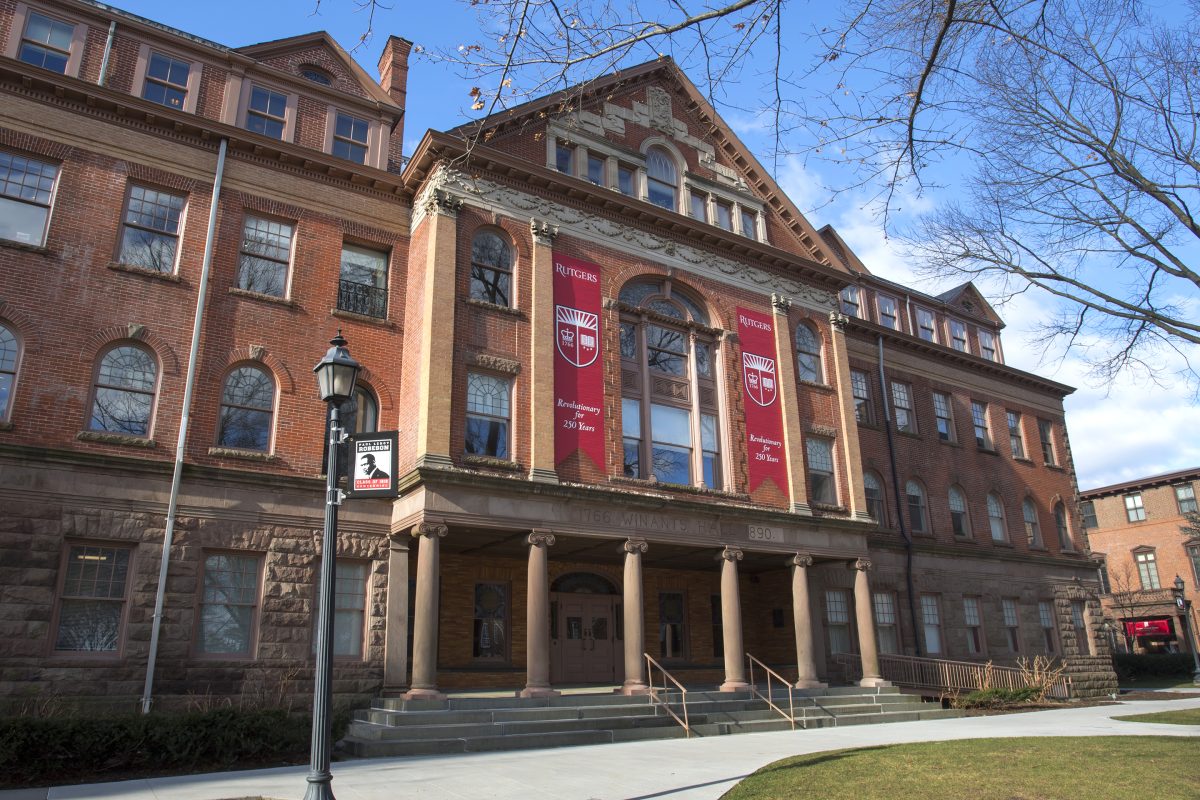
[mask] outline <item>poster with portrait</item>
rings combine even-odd
[[[397,497],[397,475],[398,457],[397,453],[398,431],[359,434],[349,437],[352,466],[346,494],[348,498],[375,497]]]

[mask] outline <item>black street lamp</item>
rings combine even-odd
[[[1196,642],[1191,633],[1190,618],[1189,611],[1191,603],[1185,599],[1184,593],[1185,585],[1183,580],[1178,574],[1173,583],[1173,592],[1177,608],[1181,611],[1184,622],[1185,634],[1189,649],[1192,653],[1194,665],[1193,681],[1194,685],[1200,685],[1200,656],[1197,652]]]
[[[318,603],[319,607],[310,764],[305,800],[335,800],[331,786],[330,756],[331,750],[331,699],[334,602],[335,598],[337,509],[341,502],[341,491],[337,488],[338,474],[338,447],[346,436],[340,425],[339,405],[353,396],[360,365],[350,356],[340,330],[330,342],[331,347],[314,368],[317,378],[320,398],[328,404],[329,435],[326,468],[326,497]]]

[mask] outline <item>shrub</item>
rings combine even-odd
[[[1039,688],[1035,686],[1030,686],[1015,689],[993,688],[977,690],[955,700],[955,705],[960,708],[977,708],[994,709],[1038,700],[1040,693]]]
[[[1187,653],[1143,654],[1119,654],[1114,654],[1114,668],[1120,681],[1138,680],[1143,678],[1170,677],[1186,678],[1192,675],[1194,667],[1192,656]]]

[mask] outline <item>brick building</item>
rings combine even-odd
[[[1103,583],[1102,608],[1120,650],[1142,652],[1191,651],[1195,645],[1196,605],[1200,600],[1200,537],[1180,530],[1189,524],[1186,515],[1197,513],[1196,485],[1200,478],[1200,469],[1189,469],[1082,491],[1080,497],[1083,523],[1092,549],[1102,564]],[[1177,576],[1183,580],[1185,600],[1190,603],[1192,642],[1186,638],[1183,611],[1176,607],[1171,586]]]
[[[407,160],[401,158],[408,41],[388,39],[376,82],[324,33],[232,49],[84,0],[0,4],[0,435],[0,692],[11,704],[47,692],[120,705],[144,692],[160,576],[166,566],[153,697],[171,705],[195,695],[289,697],[308,692],[322,499],[323,414],[309,370],[338,328],[363,366],[355,427],[400,430],[401,498],[346,503],[339,526],[336,692],[347,702],[381,690],[427,696],[455,687],[509,687],[537,695],[564,683],[645,685],[644,651],[686,682],[740,686],[748,652],[808,685],[848,678],[880,682],[878,652],[1006,662],[1041,652],[1064,658],[1082,691],[1108,689],[1107,643],[1097,636],[1096,575],[1080,533],[1062,399],[1071,389],[1003,364],[999,318],[969,283],[935,298],[874,277],[831,228],[814,229],[671,61],[649,63],[459,130],[427,133]]]

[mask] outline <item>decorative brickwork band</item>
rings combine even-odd
[[[548,246],[552,246],[554,238],[558,235],[559,231],[558,226],[548,222],[531,217],[530,224],[530,229],[536,244]]]

